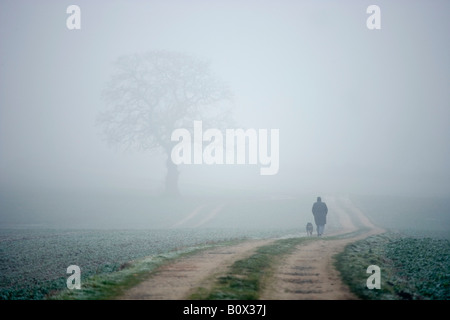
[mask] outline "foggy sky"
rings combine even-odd
[[[234,94],[234,117],[242,128],[280,129],[280,169],[276,176],[259,176],[259,166],[181,166],[180,190],[196,186],[301,193],[349,193],[450,195],[450,99],[449,1],[123,1],[0,1],[0,190],[56,188],[62,190],[116,188],[152,189],[163,185],[165,170],[164,157],[144,152],[129,152],[109,147],[103,138],[95,117],[107,107],[100,94],[114,70],[112,64],[119,56],[155,50],[179,51],[208,59],[214,72],[229,85]],[[375,3],[381,7],[381,30],[368,30],[366,7]],[[72,3],[81,7],[81,30],[68,30],[66,9]]]

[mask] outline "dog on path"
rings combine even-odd
[[[308,236],[312,236],[313,232],[313,226],[311,222],[308,222],[306,226],[306,231]]]

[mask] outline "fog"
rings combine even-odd
[[[12,221],[39,223],[39,219],[31,219],[40,212],[51,212],[61,220],[73,215],[107,215],[117,194],[134,199],[139,195],[141,204],[125,201],[114,209],[129,213],[142,206],[146,195],[155,196],[163,191],[166,172],[166,154],[123,148],[120,144],[109,145],[97,117],[109,107],[102,95],[114,71],[114,61],[123,56],[162,50],[185,53],[208,61],[214,74],[228,84],[233,96],[231,104],[236,128],[279,129],[279,172],[274,175],[260,175],[260,165],[179,165],[179,188],[182,195],[234,194],[311,195],[342,194],[429,196],[448,197],[450,189],[450,90],[449,1],[123,1],[0,1],[0,226]],[[81,30],[68,30],[66,8],[73,3],[81,8]],[[369,15],[366,10],[371,3],[381,7],[381,30],[369,30],[366,25]],[[77,213],[76,201],[83,205]]]

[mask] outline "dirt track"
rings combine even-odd
[[[202,251],[196,254],[178,260],[162,267],[151,277],[137,286],[128,291],[121,299],[130,299],[137,300],[146,299],[155,300],[159,299],[166,300],[171,300],[186,299],[193,290],[201,286],[207,288],[212,279],[211,275],[225,273],[227,267],[237,260],[249,255],[258,247],[274,240],[256,240],[254,241],[247,241],[241,244],[223,247],[218,247],[211,249]]]
[[[357,299],[341,281],[338,271],[333,267],[333,256],[344,249],[347,244],[370,235],[382,232],[382,230],[373,225],[361,211],[357,208],[347,198],[337,198],[327,197],[326,202],[337,216],[340,226],[339,231],[326,235],[328,236],[342,234],[355,231],[360,227],[366,227],[370,230],[362,234],[335,240],[319,239],[297,247],[294,252],[279,263],[273,276],[266,284],[260,299],[278,300],[311,299],[337,299]],[[219,276],[225,274],[228,267],[235,261],[250,255],[259,246],[267,244],[277,239],[269,239],[267,240],[251,240],[237,245],[213,248],[175,261],[162,267],[147,280],[126,292],[120,299],[129,299],[138,300],[145,299],[156,300],[160,299],[169,300],[187,299],[192,292],[199,287],[207,288]]]
[[[369,228],[369,231],[356,236],[338,240],[328,241],[324,239],[319,240],[303,245],[298,246],[294,252],[283,260],[278,266],[273,277],[262,294],[261,299],[278,300],[347,300],[358,299],[350,291],[347,286],[342,283],[339,273],[333,266],[333,256],[343,250],[345,246],[351,242],[382,232],[382,230],[373,225],[348,199],[327,198],[328,206],[332,208],[338,215],[342,230],[329,235],[336,235],[354,231],[358,229],[351,220],[356,220],[361,226]]]

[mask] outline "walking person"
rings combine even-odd
[[[312,209],[312,213],[313,213],[316,225],[317,234],[318,236],[322,236],[326,222],[326,216],[328,212],[327,204],[321,201],[321,197],[317,197],[317,202],[314,203]]]

